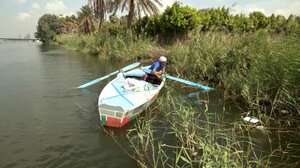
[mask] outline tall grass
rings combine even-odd
[[[252,33],[238,34],[230,34],[222,32],[211,32],[203,33],[197,30],[192,30],[189,35],[189,38],[170,45],[162,45],[161,42],[142,36],[137,37],[132,34],[115,34],[104,33],[100,35],[62,35],[57,41],[69,48],[97,55],[108,59],[117,60],[132,61],[141,60],[146,63],[150,63],[154,61],[161,55],[167,55],[169,62],[168,71],[173,75],[223,89],[224,98],[239,102],[242,106],[247,107],[248,112],[254,115],[280,116],[282,111],[287,111],[294,116],[300,116],[300,94],[299,90],[300,86],[300,38],[298,34],[292,34],[288,36],[281,34],[277,34],[273,35],[264,30]]]
[[[213,84],[224,88],[224,92],[225,98],[229,98],[240,102],[244,102],[249,108],[249,112],[256,113],[262,112],[272,116],[280,114],[280,110],[287,110],[294,115],[299,116],[300,114],[299,99],[300,73],[300,52],[299,48],[300,42],[298,35],[292,35],[287,37],[283,36],[277,36],[273,37],[266,32],[262,31],[256,33],[240,35],[219,33],[211,33],[201,34],[191,37],[189,43],[176,45],[170,47],[170,52],[168,56],[176,70],[176,75],[203,83]]]
[[[115,35],[113,36],[107,33],[108,34],[96,35],[82,35],[72,34],[62,35],[57,41],[61,44],[70,49],[78,50],[79,51],[93,54],[105,58],[113,60],[119,60],[130,61],[144,59],[148,59],[153,57],[152,53],[158,53],[164,52],[164,49],[155,44],[154,42],[147,38],[137,38],[131,35]]]
[[[299,153],[298,145],[293,143],[279,142],[278,147],[272,148],[280,139],[280,135],[274,137],[272,130],[265,126],[265,130],[260,130],[247,123],[242,122],[239,117],[230,121],[232,122],[226,122],[218,117],[220,112],[216,111],[212,112],[207,105],[199,109],[179,102],[174,101],[172,88],[169,87],[164,95],[158,99],[158,106],[163,108],[155,108],[148,112],[145,117],[138,120],[134,128],[129,130],[128,137],[132,149],[136,155],[135,159],[140,163],[142,167],[192,167],[262,167],[296,167],[300,164],[297,160],[300,158],[295,154]],[[259,141],[252,135],[254,131],[259,131],[262,136],[268,139],[271,147],[268,151],[264,150]],[[155,116],[150,112],[155,110]]]

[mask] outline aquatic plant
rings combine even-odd
[[[67,47],[78,50],[94,54],[108,59],[130,61],[142,60],[144,62],[149,63],[155,60],[161,55],[167,55],[169,62],[168,71],[173,75],[218,88],[223,89],[224,98],[239,102],[243,106],[248,108],[248,112],[254,115],[262,113],[272,116],[276,116],[281,115],[281,110],[287,110],[291,115],[300,116],[299,100],[300,77],[299,73],[300,61],[299,38],[299,34],[293,34],[288,36],[282,35],[272,35],[265,31],[259,31],[255,33],[237,34],[231,34],[220,32],[214,32],[202,33],[196,30],[191,32],[188,41],[176,43],[172,45],[160,45],[160,43],[143,36],[138,38],[136,36],[123,34],[112,36],[108,33],[100,36],[94,36],[90,35],[80,36],[75,34],[65,35],[61,36],[58,41]]]
[[[243,122],[240,115],[229,120],[224,119],[224,112],[209,110],[209,105],[203,105],[199,107],[193,107],[187,102],[174,101],[174,90],[169,86],[166,92],[159,98],[156,106],[147,112],[145,116],[136,121],[135,127],[130,129],[127,136],[132,150],[135,155],[135,160],[143,167],[256,167],[283,166],[296,167],[300,164],[297,160],[300,158],[294,154],[299,153],[299,143],[292,142],[281,133],[275,134],[280,129],[269,127],[261,122],[261,126]],[[269,149],[262,149],[261,144],[262,139],[266,139],[270,145]],[[297,132],[296,128],[293,133]],[[260,137],[256,137],[258,133]],[[285,138],[285,141],[280,140]]]

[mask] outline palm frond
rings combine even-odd
[[[161,0],[153,0],[158,4],[159,4],[160,7],[163,7],[163,3],[162,5]]]
[[[149,1],[146,1],[144,6],[148,14],[151,15],[151,9],[147,2]]]
[[[142,16],[142,12],[146,15],[153,15],[159,13],[159,8],[163,6],[164,5],[160,2],[163,0],[129,0],[131,1],[125,0],[107,0],[108,11],[111,13],[111,12],[116,13],[118,9],[119,11],[120,9],[122,13],[123,12],[125,8],[125,10],[129,11],[129,15],[132,15],[132,11],[134,13],[133,16],[136,14],[137,14],[139,18]],[[129,16],[128,19],[128,23],[131,23],[133,19],[132,16]],[[130,2],[133,2],[133,6],[130,8],[131,5]]]
[[[138,17],[140,20],[141,16],[141,6],[139,0],[137,3],[137,9]]]
[[[130,5],[126,3],[129,1],[128,0],[122,0],[124,1],[122,7],[121,11],[122,13],[126,5]]]
[[[141,0],[141,6],[145,15],[147,15],[147,12],[145,8],[145,4],[143,0]]]
[[[149,5],[151,9],[152,15],[155,14],[159,13],[159,9],[156,4],[151,1],[148,1],[148,5]]]

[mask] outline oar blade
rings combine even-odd
[[[106,75],[106,76],[101,77],[87,83],[79,86],[76,88],[81,88],[79,89],[85,88],[99,82],[110,77],[110,75]],[[116,71],[114,72],[119,72],[117,71]]]
[[[206,90],[212,90],[214,89],[200,84],[189,81],[179,78],[174,77],[169,75],[166,75],[166,78],[176,81],[182,83],[192,86],[200,88]]]
[[[117,71],[115,71],[107,75],[96,79],[85,84],[79,86],[76,88],[81,88],[79,89],[85,88],[97,83],[110,77],[111,76],[115,75],[120,72],[119,71],[118,69]],[[127,71],[132,69],[140,65],[140,62],[136,62],[136,63],[131,64],[121,69],[124,71]]]
[[[140,64],[140,62],[136,62],[136,63],[131,64],[121,69],[124,71],[127,71],[139,66]]]
[[[147,68],[143,68],[143,71],[147,73],[152,73],[151,69]]]

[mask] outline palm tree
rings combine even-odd
[[[78,19],[81,20],[86,17],[93,17],[93,13],[89,6],[87,5],[82,6],[80,9],[81,10],[77,12]]]
[[[93,2],[92,0],[88,0],[88,3],[91,10],[93,10],[93,4],[92,6]]]
[[[163,0],[107,0],[107,7],[109,12],[117,13],[116,12],[117,10],[121,10],[122,13],[126,7],[127,12],[128,11],[129,11],[128,16],[128,29],[131,29],[133,20],[136,12],[139,18],[141,18],[142,12],[146,15],[151,15],[158,14],[159,12],[159,7],[157,6],[158,4],[161,8],[162,7],[162,3],[160,2]]]
[[[89,6],[90,5],[85,5],[81,7],[81,10],[77,12],[79,24],[79,28],[80,32],[84,33],[85,34],[90,34],[94,32],[94,28],[93,13]]]
[[[100,31],[102,23],[103,23],[105,17],[106,11],[106,3],[105,1],[105,0],[87,0],[89,1],[90,8],[92,9],[94,13],[96,18],[100,20],[98,20],[99,26],[99,31]],[[106,1],[108,1],[110,0],[106,0]]]

